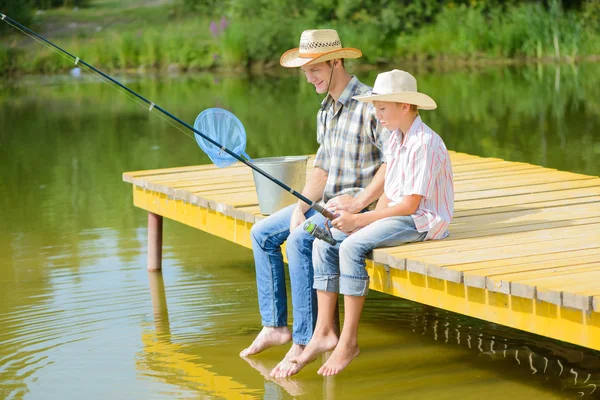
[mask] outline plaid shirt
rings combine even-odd
[[[324,203],[336,196],[344,194],[355,196],[361,192],[371,181],[384,160],[383,155],[383,148],[387,144],[390,132],[379,124],[375,116],[375,109],[371,104],[354,100],[353,96],[371,94],[372,88],[360,82],[355,76],[350,81],[336,103],[330,95],[324,99],[317,117],[317,140],[320,145],[316,155],[314,166],[327,171],[328,176],[323,196]]]

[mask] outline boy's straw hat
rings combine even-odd
[[[417,81],[410,73],[396,69],[391,71],[378,74],[371,95],[363,96],[356,96],[352,99],[365,102],[381,101],[403,103],[415,105],[420,109],[427,110],[432,110],[437,108],[437,104],[432,98],[427,95],[417,91]]]
[[[299,48],[292,49],[285,52],[280,59],[280,64],[284,67],[291,68],[314,64],[330,60],[342,58],[358,58],[362,56],[362,52],[354,48],[342,48],[341,42],[337,32],[331,29],[323,29],[321,30],[305,30],[301,35]]]

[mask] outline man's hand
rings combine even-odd
[[[345,211],[351,213],[357,213],[363,209],[357,200],[357,199],[349,195],[345,194],[346,195],[337,196],[329,200],[325,206],[325,207],[331,211],[335,214],[339,211]]]
[[[338,217],[332,221],[332,226],[341,231],[347,234],[351,233],[362,227],[359,224],[359,214],[355,214],[349,213],[345,211],[339,211],[339,217]]]
[[[297,227],[301,224],[307,219],[302,211],[301,206],[297,205],[294,210],[291,217],[290,224],[290,233]]]

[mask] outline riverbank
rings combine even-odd
[[[116,2],[99,0],[90,2],[90,7],[83,9],[58,9],[36,13],[32,25],[33,29],[87,62],[104,70],[139,71],[193,72],[204,70],[266,70],[278,65],[279,56],[284,50],[295,46],[300,32],[309,26],[332,27],[339,31],[345,45],[360,48],[364,56],[354,63],[355,67],[368,69],[383,64],[479,65],[486,64],[518,64],[532,62],[577,62],[583,60],[597,60],[600,56],[600,29],[595,14],[585,10],[580,12],[544,8],[540,5],[522,4],[507,9],[458,6],[444,6],[429,23],[421,23],[418,28],[401,30],[397,33],[382,34],[383,28],[372,20],[358,21],[354,18],[332,18],[327,25],[305,15],[294,19],[283,18],[277,25],[267,23],[261,15],[252,18],[242,15],[219,16],[217,11],[211,17],[183,9],[175,3],[164,1],[138,4],[136,8]],[[0,50],[0,74],[60,73],[71,69],[74,65],[16,30],[4,38]]]

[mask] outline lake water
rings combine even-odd
[[[313,398],[340,399],[388,398],[393,399],[563,399],[598,396],[600,389],[600,353],[373,292],[367,300],[360,332],[361,354],[340,376],[324,378],[316,374],[320,360],[289,380],[273,381],[265,377],[286,352],[287,346],[270,350],[245,362],[237,353],[252,341],[260,327],[252,251],[171,221],[165,221],[163,274],[146,272],[146,213],[132,206],[131,185],[122,182],[122,172],[209,163],[188,132],[182,132],[112,88],[84,75],[78,79],[68,77],[29,77],[2,82],[0,98],[0,399],[108,399],[237,398],[254,399]],[[438,101],[439,110],[421,113],[424,120],[444,138],[449,149],[600,176],[600,64],[583,64],[445,71],[415,70],[420,89]],[[273,76],[203,75],[168,77],[118,77],[130,87],[189,123],[206,107],[224,107],[234,112],[245,125],[248,140],[247,153],[253,157],[315,153],[315,115],[321,99],[299,74],[288,72]],[[362,81],[373,84],[376,72],[358,73]]]

